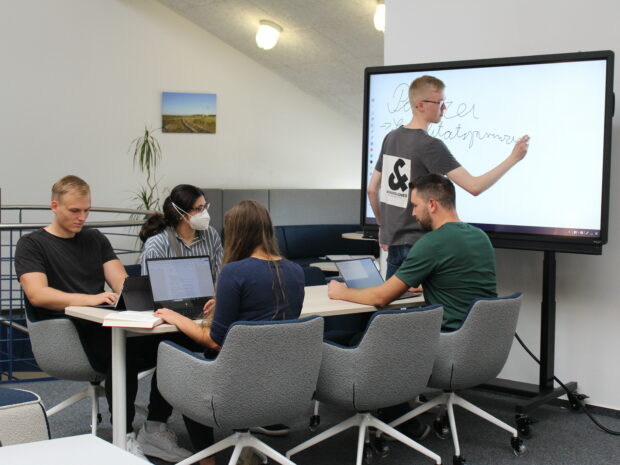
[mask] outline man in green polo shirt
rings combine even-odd
[[[496,272],[494,251],[486,234],[479,229],[459,220],[455,207],[455,189],[451,181],[442,175],[430,174],[416,178],[411,186],[411,200],[413,207],[413,214],[424,230],[430,231],[415,243],[405,260],[394,275],[381,285],[363,289],[349,289],[345,284],[331,281],[328,288],[328,294],[330,298],[383,307],[401,295],[410,287],[423,286],[426,304],[440,304],[444,305],[443,330],[452,330],[461,326],[472,300],[479,298],[496,297]]]

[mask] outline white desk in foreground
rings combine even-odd
[[[112,374],[114,381],[112,394],[113,398],[112,415],[115,420],[113,424],[113,444],[125,449],[126,431],[126,332],[145,334],[158,334],[176,332],[176,327],[168,324],[163,324],[151,329],[126,328],[112,327]],[[301,314],[302,317],[311,315],[330,316],[371,312],[377,310],[373,306],[357,304],[344,301],[332,300],[327,296],[327,285],[323,286],[313,286],[305,288],[305,297]],[[66,315],[87,320],[101,324],[107,314],[116,310],[72,306],[65,309]],[[424,298],[421,296],[397,301],[385,308],[403,308],[409,306],[418,306],[424,304]]]
[[[0,447],[0,463],[8,465],[85,465],[108,465],[112,464],[133,465],[145,465],[144,461],[133,455],[93,435],[82,435]]]

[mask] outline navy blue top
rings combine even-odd
[[[236,321],[256,321],[294,319],[299,317],[304,299],[304,274],[302,269],[299,265],[284,259],[276,261],[280,275],[279,281],[274,264],[269,261],[250,257],[239,261],[226,264],[221,270],[217,283],[215,312],[211,328],[211,337],[218,345],[222,345],[229,327]],[[284,285],[284,290],[280,285],[280,280]]]

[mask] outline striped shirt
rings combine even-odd
[[[215,282],[219,276],[223,255],[223,250],[220,237],[216,230],[211,226],[206,230],[198,230],[194,241],[188,247],[175,231],[174,235],[179,247],[182,257],[190,256],[209,255],[214,280]],[[175,253],[170,244],[168,233],[166,230],[149,238],[145,243],[140,259],[142,276],[147,274],[146,259],[174,257]]]

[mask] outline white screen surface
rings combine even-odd
[[[606,59],[580,61],[456,69],[417,72],[376,74],[369,76],[367,144],[367,183],[380,153],[382,140],[389,131],[409,122],[411,115],[407,92],[411,81],[424,74],[430,74],[444,81],[447,108],[442,122],[430,126],[428,133],[443,140],[458,161],[473,175],[480,175],[496,166],[508,156],[516,140],[524,134],[531,135],[530,148],[525,159],[514,167],[492,187],[476,198],[457,187],[457,210],[462,221],[483,225],[510,225],[516,228],[554,229],[561,235],[599,235],[601,226],[603,180],[606,73]],[[368,204],[366,210],[367,219],[374,217]]]
[[[181,258],[148,260],[147,265],[154,301],[158,302],[170,300],[179,300],[203,297],[210,297],[214,295],[214,286],[209,257],[183,257]]]

